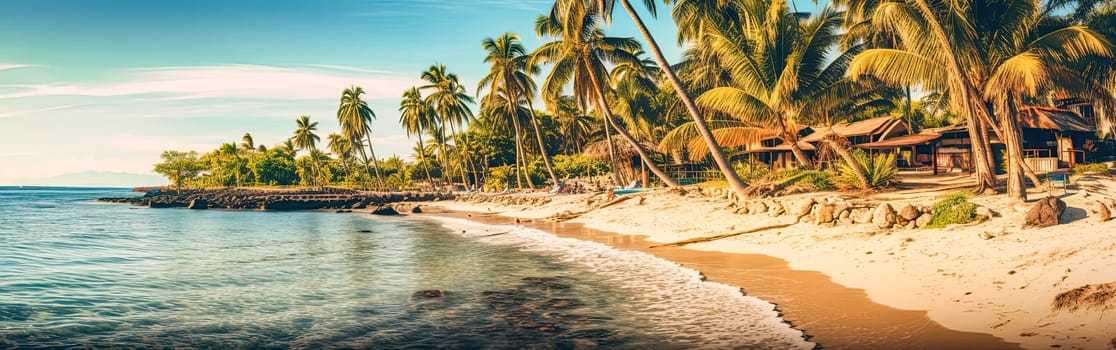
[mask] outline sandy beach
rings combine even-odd
[[[1085,286],[1116,282],[1116,221],[1102,222],[1094,212],[1098,201],[1116,199],[1116,181],[1102,177],[1080,177],[1067,194],[1056,192],[1068,205],[1059,225],[1046,228],[1022,228],[1023,217],[1031,203],[1014,203],[1003,196],[977,196],[972,201],[993,211],[990,219],[981,223],[934,229],[880,229],[871,224],[829,225],[796,222],[795,216],[735,213],[735,201],[693,189],[684,194],[663,189],[630,195],[632,199],[594,210],[604,194],[546,194],[478,195],[457,200],[424,203],[427,214],[465,218],[490,224],[521,225],[542,229],[561,236],[606,243],[617,248],[644,251],[704,273],[710,280],[741,287],[748,294],[776,304],[786,320],[826,348],[1006,349],[1027,348],[1109,349],[1116,346],[1116,320],[1110,314],[1116,300],[1106,299],[1095,305],[1055,310],[1051,305],[1058,294]],[[883,192],[866,199],[929,206],[941,193],[911,193]],[[677,247],[652,246],[779,224],[788,226]],[[858,197],[836,193],[811,193],[792,196],[787,199],[827,196]],[[563,223],[550,218],[559,213],[586,213]],[[1031,193],[1032,203],[1046,195]],[[1095,293],[1093,299],[1103,299],[1111,294]]]

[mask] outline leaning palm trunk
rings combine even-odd
[[[747,187],[735,172],[724,153],[720,148],[708,126],[693,101],[686,92],[681,82],[666,60],[665,56],[641,19],[628,0],[620,0],[620,2],[632,19],[647,42],[654,59],[665,74],[689,113],[694,120],[719,169],[726,178],[731,188],[738,194],[743,194]],[[652,166],[651,170],[666,181],[665,176],[659,174],[657,167]],[[638,145],[636,150],[640,150],[642,156],[642,150]]]
[[[825,138],[823,141],[824,142],[847,163],[861,185],[861,188],[868,189],[871,185],[861,166],[851,154],[848,149],[847,139],[844,137],[835,133]]]
[[[469,182],[466,176],[465,162],[467,161],[467,152],[457,139],[460,135],[456,134],[456,129],[454,123],[450,123],[451,130],[451,134],[454,135],[455,140],[455,144],[457,144],[459,153],[459,157],[461,158],[460,173],[462,181],[463,186],[468,190]]]
[[[533,105],[529,104],[531,116],[530,120],[534,129],[537,141],[538,141],[540,153],[544,161],[545,166],[552,181],[552,185],[557,186],[559,181],[554,170],[550,159],[547,153],[541,130],[540,129],[534,112]]]
[[[611,172],[614,183],[615,186],[623,183],[619,170],[615,148],[612,138],[611,132],[612,126],[611,128],[610,118],[605,118],[604,123],[604,129],[606,138],[606,142],[609,158],[609,165],[612,170]]]
[[[930,25],[931,33],[939,44],[939,48],[946,57],[946,63],[950,80],[950,90],[960,92],[959,100],[964,105],[965,115],[969,122],[968,126],[976,170],[979,189],[994,189],[995,182],[995,176],[986,153],[986,149],[989,144],[986,135],[982,135],[977,124],[979,120],[973,94],[975,90],[961,68],[961,62],[955,53],[947,35],[936,17],[925,0],[915,0],[916,4],[920,13]]]
[[[425,149],[424,144],[422,140],[421,128],[418,134],[419,134],[419,154],[420,162],[422,163],[427,180],[431,183],[431,186],[436,190],[437,188],[431,175],[428,163],[425,157]]]
[[[517,116],[513,115],[512,118],[515,137],[516,159],[516,164],[515,169],[517,186],[518,190],[523,188],[522,181],[520,177],[523,161],[523,157],[521,143],[522,136],[521,127]],[[529,176],[527,176],[527,181],[530,182]]]
[[[358,146],[359,153],[364,164],[367,172],[370,177],[373,176],[372,170],[368,168],[369,163],[367,155],[363,147],[362,142],[358,139],[353,140],[358,142],[353,143]]]
[[[368,141],[369,151],[371,155],[371,160],[374,167],[377,181],[382,190],[382,188],[387,187],[382,177],[381,171],[379,166],[378,161],[375,155],[371,137],[369,132],[365,135]],[[366,162],[367,165],[367,159]]]
[[[1023,159],[1021,153],[1013,154],[1008,154],[1009,159],[1013,158],[1020,163],[1023,173],[1036,187],[1043,186],[1037,175]],[[1001,129],[996,122],[992,121],[991,114],[987,108],[983,108],[978,110],[981,116],[992,130],[993,133],[1002,140],[1006,139],[1004,132]],[[1011,123],[1017,124],[1017,119]],[[1012,114],[1017,114],[1017,111],[1013,111]],[[1021,140],[1021,135],[1017,139]],[[983,102],[980,106],[984,106]],[[1007,146],[1006,141],[1005,144]]]
[[[593,69],[587,69],[593,87],[592,89],[596,96],[598,106],[606,120],[606,130],[609,124],[612,124],[621,135],[624,138],[630,143],[650,170],[658,177],[669,187],[679,187],[680,185],[661,170],[658,166],[651,162],[651,158],[644,148],[626,129],[615,124],[611,111],[607,107],[607,101],[603,89],[604,84],[599,79]],[[735,176],[735,172],[731,172],[732,176]]]

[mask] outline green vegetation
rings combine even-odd
[[[475,54],[489,69],[473,93],[447,66],[436,64],[416,74],[424,83],[402,93],[399,121],[409,137],[418,137],[412,154],[377,158],[371,136],[375,114],[363,99],[364,89],[355,86],[342,90],[336,116],[340,132],[319,139],[317,122],[299,118],[293,137],[269,148],[248,135],[203,154],[169,151],[155,169],[179,186],[241,186],[338,185],[365,188],[539,188],[569,178],[610,172],[615,186],[630,183],[646,170],[668,186],[677,184],[661,165],[688,161],[722,173],[725,185],[745,195],[745,183],[832,189],[836,187],[879,188],[896,182],[894,154],[871,159],[840,134],[813,146],[818,156],[828,143],[839,156],[833,170],[817,170],[798,139],[804,126],[829,126],[883,115],[902,117],[920,129],[962,122],[987,126],[1007,147],[1008,194],[1023,198],[1022,177],[1029,174],[1020,158],[1019,106],[1053,102],[1051,96],[1065,95],[1088,100],[1112,96],[1116,86],[1111,40],[1116,39],[1116,8],[1096,2],[1048,3],[1036,0],[958,0],[954,2],[838,0],[805,17],[784,0],[667,1],[678,29],[676,42],[687,48],[681,62],[667,62],[649,31],[639,39],[608,35],[616,1],[555,1],[549,11],[534,18],[535,34],[543,42],[532,51],[512,32],[480,40]],[[771,171],[768,166],[752,162],[730,163],[726,154],[773,143],[785,145],[799,170]],[[984,158],[991,141],[975,128],[970,136],[979,186],[995,189],[994,161]],[[625,0],[622,7],[640,28],[639,13]],[[912,87],[927,93],[920,101],[912,101]],[[642,4],[654,10],[652,0]]]
[[[1086,164],[1077,164],[1073,169],[1073,174],[1078,175],[1088,173],[1098,173],[1106,175],[1111,175],[1110,171],[1106,163],[1088,163]]]
[[[880,188],[889,186],[895,181],[898,171],[895,159],[895,153],[888,153],[879,155],[874,158],[870,158],[863,150],[858,149],[850,152],[858,167],[862,170],[868,181],[868,188]],[[852,165],[845,163],[839,163],[835,165],[839,175],[833,180],[842,185],[864,189],[862,185],[852,169]]]
[[[968,200],[972,197],[970,192],[961,191],[949,195],[933,205],[933,212],[931,220],[926,228],[942,228],[951,224],[961,224],[973,222],[979,219],[976,213],[977,206]]]

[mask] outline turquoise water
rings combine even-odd
[[[702,282],[699,274],[644,254],[622,252],[596,244],[562,239],[534,230],[477,226],[463,222],[320,212],[198,211],[182,209],[152,209],[94,202],[95,197],[134,195],[119,189],[0,188],[0,348],[108,348],[131,347],[174,348],[395,348],[404,347],[487,348],[558,348],[631,347],[676,348],[738,346],[764,348],[809,347],[798,332],[781,323],[769,304],[744,296],[731,287]],[[415,292],[434,289],[446,290],[445,297],[428,298]],[[461,230],[472,232],[502,231],[503,235],[460,234]]]

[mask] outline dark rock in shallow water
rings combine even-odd
[[[423,290],[421,291],[415,292],[415,296],[419,296],[423,297],[432,298],[442,297],[446,295],[444,290]]]
[[[411,209],[411,213],[416,213],[414,214],[422,213],[422,208],[421,210],[420,206],[416,206]]]
[[[189,202],[188,208],[191,209],[208,209],[208,202],[204,199],[194,199]]]
[[[399,214],[393,207],[389,206],[379,206],[373,210],[370,214],[377,215],[382,215],[386,216],[397,215]]]

